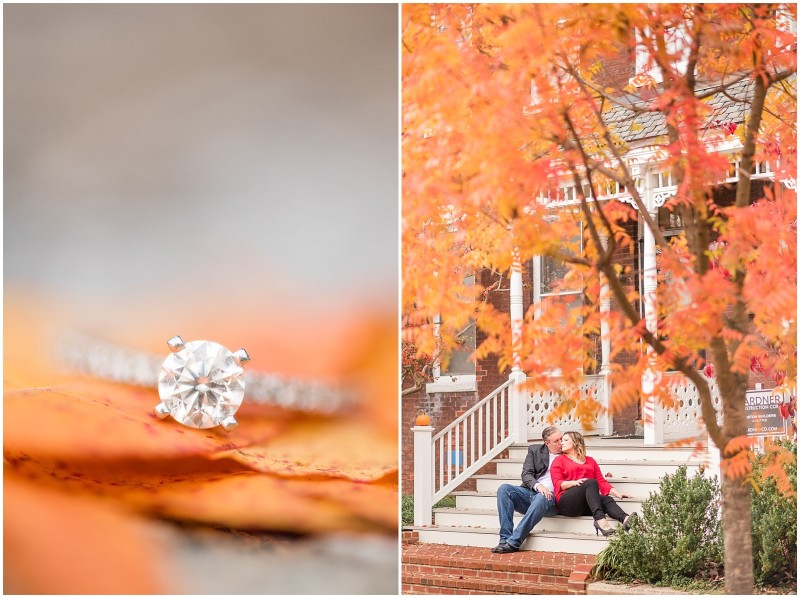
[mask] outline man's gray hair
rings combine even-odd
[[[555,426],[548,426],[543,430],[542,435],[543,440],[546,442],[550,436],[554,433],[558,431],[558,428]]]

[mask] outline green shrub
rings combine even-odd
[[[687,478],[685,466],[674,474],[663,478],[658,492],[642,503],[642,516],[628,533],[614,534],[606,547],[598,556],[594,573],[596,578],[623,581],[640,580],[659,585],[690,586],[692,581],[714,580],[722,574],[723,546],[720,516],[720,489],[717,479],[706,479],[698,474],[691,478]],[[795,496],[787,496],[779,491],[774,476],[764,472],[774,458],[770,453],[761,453],[754,458],[752,477],[754,489],[751,496],[752,536],[755,581],[758,586],[773,585],[796,588],[797,556],[797,504]],[[782,445],[793,457],[784,461],[783,468],[796,494],[797,481],[796,444],[785,441]]]
[[[797,559],[797,505],[795,496],[786,496],[780,493],[773,477],[763,474],[770,458],[767,454],[759,454],[754,461],[752,477],[754,484],[751,507],[752,511],[752,533],[755,581],[759,585],[773,584],[777,585],[792,584],[796,585]],[[794,459],[784,465],[783,470],[788,475],[796,494],[797,482],[797,470],[796,461],[797,447],[795,443],[784,442],[782,448],[794,454]]]
[[[413,495],[403,495],[401,499],[401,526],[413,526],[414,504],[414,499]]]
[[[403,495],[401,499],[401,526],[413,526],[414,506],[414,499],[413,495]],[[456,501],[454,496],[448,495],[443,498],[432,507],[435,508],[454,508],[456,505]]]
[[[628,533],[621,533],[613,535],[606,549],[599,554],[596,562],[595,577],[628,581],[639,580],[662,585],[681,585],[690,580],[717,577],[723,561],[723,549],[720,519],[720,488],[716,478],[708,479],[699,474],[689,478],[685,466],[681,466],[674,474],[664,476],[661,481],[659,491],[643,502],[641,516]]]

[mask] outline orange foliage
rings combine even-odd
[[[142,530],[153,517],[240,530],[318,534],[334,531],[395,534],[397,523],[397,333],[393,316],[338,314],[334,328],[349,332],[335,346],[311,337],[313,326],[286,335],[286,344],[267,342],[243,327],[244,344],[255,358],[271,357],[289,373],[319,377],[358,388],[360,405],[338,417],[312,416],[245,402],[236,415],[240,425],[232,431],[191,429],[169,420],[159,421],[151,410],[158,401],[157,391],[79,376],[58,367],[46,349],[58,341],[54,331],[68,322],[59,312],[37,302],[20,302],[13,297],[6,300],[4,437],[5,481],[5,589],[22,593],[166,593],[173,591],[154,575],[157,560],[166,558]],[[302,347],[308,372],[285,357]],[[316,351],[331,351],[328,360]]]
[[[666,372],[700,370],[711,358],[717,378],[745,379],[753,357],[767,346],[787,388],[796,381],[796,195],[789,184],[768,186],[765,198],[747,207],[721,208],[708,190],[727,176],[729,158],[718,149],[737,138],[753,146],[757,160],[781,158],[775,170],[778,182],[796,174],[795,36],[767,6],[729,5],[621,4],[404,5],[402,32],[403,62],[403,311],[419,322],[413,342],[427,354],[454,346],[455,332],[471,317],[485,334],[475,358],[496,357],[501,368],[510,367],[515,349],[532,386],[565,388],[599,366],[594,357],[601,324],[599,309],[601,284],[610,277],[620,283],[613,300],[632,307],[627,315],[615,309],[605,318],[613,358],[624,356],[628,366],[615,366],[609,410],[616,411],[641,399],[641,376],[648,367],[656,371],[654,396],[666,409],[676,405]],[[644,298],[634,281],[639,272],[604,265],[598,232],[615,243],[617,254],[634,251],[637,241],[623,226],[642,212],[616,201],[595,201],[604,185],[618,183],[634,194],[635,178],[625,154],[636,147],[623,134],[625,121],[606,119],[615,108],[635,102],[643,114],[659,113],[670,130],[647,141],[652,157],[641,168],[672,172],[677,190],[664,207],[684,210],[685,233],[659,242],[656,334],[651,338],[644,319],[633,318]],[[523,261],[539,255],[561,261],[561,277],[550,287],[582,290],[582,307],[575,309],[552,299],[531,306],[524,318],[521,343],[512,348],[509,315],[491,307],[491,295],[508,291],[502,280],[516,251]],[[728,85],[739,78],[768,83],[760,128],[753,134],[743,124],[714,121],[711,85]],[[623,89],[610,84],[609,61],[633,55],[664,84],[644,74]],[[583,420],[601,407],[592,402],[565,396],[551,416],[570,414]],[[497,288],[464,288],[464,273],[487,269],[502,281]],[[707,422],[719,443],[739,433]],[[444,317],[436,339],[431,322],[437,313]],[[569,203],[562,197],[565,184],[577,188]],[[687,76],[686,61],[696,62],[695,77]],[[744,399],[727,395],[722,406]],[[780,7],[796,16],[793,4]],[[752,314],[753,330],[742,314]],[[547,375],[559,370],[560,382]]]

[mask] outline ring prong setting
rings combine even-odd
[[[184,348],[185,344],[183,340],[180,336],[176,335],[167,341],[167,343],[172,353],[176,353],[180,351]]]
[[[164,419],[170,415],[170,411],[165,403],[161,402],[154,408],[154,412],[156,416],[160,419]]]
[[[250,361],[251,358],[244,348],[240,348],[232,354],[238,360],[240,364],[244,364]]]

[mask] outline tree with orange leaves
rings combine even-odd
[[[615,353],[633,356],[634,365],[613,367],[612,411],[643,398],[672,407],[663,372],[677,370],[697,387],[707,435],[719,449],[724,473],[723,498],[726,592],[753,593],[751,534],[748,476],[750,453],[744,400],[751,367],[771,371],[780,390],[796,387],[796,60],[796,5],[627,5],[405,5],[403,23],[403,304],[407,319],[417,323],[406,335],[427,355],[455,341],[455,334],[473,317],[486,336],[475,356],[497,355],[502,368],[517,362],[535,383],[544,383],[546,371],[557,367],[566,382],[577,382],[586,369],[596,368],[595,339],[604,332]],[[489,268],[501,273],[536,255],[560,264],[551,281],[554,288],[581,290],[584,299],[578,307],[563,301],[542,302],[527,311],[519,331],[511,335],[509,317],[483,302],[483,293],[464,286],[464,273]],[[658,247],[657,264],[645,271],[643,289],[630,283],[634,274],[613,257],[633,250],[636,219]],[[667,179],[671,192],[659,201],[682,225],[682,233],[667,238],[653,215],[653,198],[643,197],[642,172]],[[639,73],[624,85],[611,85],[607,65],[622,56],[635,61]],[[596,413],[598,403],[568,396],[555,410],[586,421]],[[752,176],[770,163],[773,179],[760,191]],[[722,403],[716,411],[709,382],[714,375]],[[575,331],[553,342],[553,330]],[[720,102],[737,110],[719,114]],[[603,301],[615,306],[606,312],[597,308]],[[443,322],[434,324],[436,314],[447,314]]]

